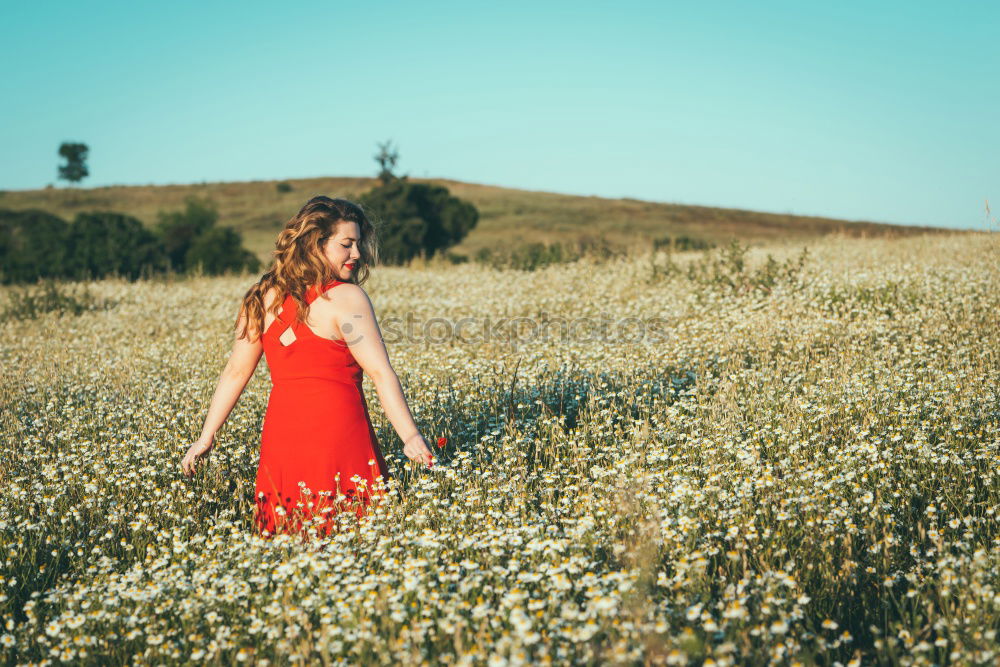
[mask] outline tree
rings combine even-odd
[[[253,253],[243,247],[241,234],[235,229],[228,227],[214,227],[207,230],[195,239],[186,254],[185,263],[189,270],[199,266],[206,274],[213,275],[229,272],[239,272],[244,270],[257,271],[260,267],[260,261]]]
[[[437,185],[412,183],[397,179],[373,189],[361,197],[361,203],[367,209],[376,212],[381,219],[379,230],[379,256],[386,264],[403,264],[420,255],[429,257],[461,241],[478,222],[478,212],[472,204],[452,196],[446,188]]]
[[[199,265],[206,274],[216,274],[228,271],[240,271],[244,269],[255,271],[260,267],[260,262],[254,254],[243,247],[241,235],[234,229],[227,227],[215,227],[220,214],[211,200],[189,196],[185,201],[184,211],[160,212],[157,228],[171,266],[177,272],[190,271]]]
[[[189,199],[185,210],[160,214],[160,236],[147,228],[136,218],[111,211],[80,212],[71,226],[55,215],[39,210],[0,210],[0,283],[31,282],[44,278],[97,279],[111,274],[133,279],[171,268],[181,271],[200,266],[205,273],[212,274],[248,269],[255,272],[260,266],[259,258],[243,247],[241,235],[235,229],[214,226],[218,214],[210,201]]]
[[[217,209],[211,200],[189,196],[185,201],[185,209],[181,211],[159,212],[157,228],[172,269],[180,273],[188,268],[187,259],[188,252],[194,243],[196,238],[214,226],[219,217]]]
[[[59,147],[58,155],[66,160],[66,165],[60,165],[58,169],[59,178],[74,183],[78,182],[90,174],[86,165],[86,161],[89,149],[86,144],[82,143],[63,142]]]
[[[34,209],[16,211],[0,209],[0,283],[29,282],[42,278],[55,278],[63,275],[67,244],[67,223],[59,217],[45,211]]]
[[[381,167],[378,176],[383,185],[385,185],[398,178],[393,172],[399,157],[398,151],[391,148],[391,140],[384,143],[378,144],[379,152],[374,157]],[[405,180],[405,175],[402,180]]]
[[[119,213],[104,211],[78,214],[68,232],[66,268],[65,275],[77,279],[96,279],[112,274],[134,280],[144,273],[165,269],[167,262],[166,254],[156,235],[146,228],[138,219]]]

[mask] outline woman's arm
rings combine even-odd
[[[194,474],[197,462],[212,449],[215,434],[228,417],[257,366],[263,350],[259,337],[254,341],[236,337],[230,356],[221,374],[210,404],[200,437],[192,444],[181,463],[182,471],[189,477]],[[242,319],[236,330],[242,330]]]
[[[417,428],[407,404],[397,375],[391,365],[372,305],[366,293],[358,285],[346,284],[338,287],[333,294],[339,303],[337,308],[336,323],[353,356],[361,367],[371,378],[376,388],[384,413],[404,444],[404,453],[408,458],[432,465],[433,455]]]

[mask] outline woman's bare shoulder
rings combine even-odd
[[[341,283],[326,292],[326,295],[336,304],[341,307],[353,310],[361,308],[371,308],[371,303],[369,297],[362,287],[353,283]]]
[[[361,286],[354,283],[346,282],[341,282],[336,285],[332,289],[328,290],[328,294],[335,295],[363,295],[367,298],[367,294]]]
[[[263,300],[265,311],[271,308],[279,297],[279,290],[277,286],[272,286],[263,294]]]

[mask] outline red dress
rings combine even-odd
[[[258,532],[266,537],[279,532],[296,533],[315,524],[320,535],[327,535],[334,528],[336,512],[354,509],[360,517],[369,502],[383,493],[390,476],[371,423],[362,386],[363,372],[344,341],[322,338],[296,319],[296,301],[288,294],[279,314],[262,335],[264,353],[271,375],[272,386],[262,429],[260,461],[255,486],[256,509],[254,521]],[[291,326],[296,340],[287,346],[278,339]],[[311,287],[306,296],[307,303],[313,302],[319,293]],[[325,286],[323,292],[343,282],[335,280]]]

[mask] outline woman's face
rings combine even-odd
[[[324,255],[332,267],[335,275],[340,280],[345,281],[349,280],[358,266],[360,255],[358,245],[360,238],[360,229],[357,223],[349,221],[341,221],[336,225],[334,235],[327,240],[323,249]]]

